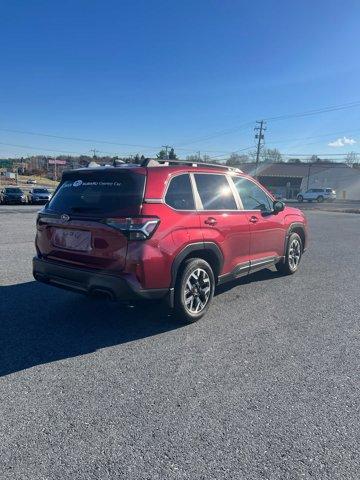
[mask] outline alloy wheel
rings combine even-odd
[[[294,238],[291,243],[290,246],[288,256],[289,265],[292,270],[296,270],[299,264],[301,255],[301,246],[299,240],[296,238]]]
[[[197,268],[191,272],[188,277],[185,284],[184,295],[184,302],[187,310],[192,314],[196,313],[197,314],[201,312],[206,306],[209,300],[210,295],[211,291],[211,287],[210,278],[208,274],[203,268]]]

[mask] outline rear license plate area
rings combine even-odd
[[[54,246],[69,250],[82,251],[87,252],[91,250],[91,232],[87,231],[66,229],[61,229],[57,228],[53,230],[52,239],[52,243]]]

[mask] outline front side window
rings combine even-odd
[[[165,197],[165,203],[173,208],[177,210],[194,210],[195,208],[190,178],[188,174],[184,174],[173,177],[171,180]]]
[[[244,210],[257,210],[268,211],[272,209],[272,205],[270,199],[262,189],[253,182],[245,178],[238,177],[233,179],[236,188],[239,194],[243,204]]]
[[[231,189],[227,179],[224,175],[218,174],[195,174],[195,177],[197,188],[204,210],[237,210],[237,206]]]

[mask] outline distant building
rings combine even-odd
[[[274,194],[284,198],[290,199],[295,198],[300,191],[305,191],[310,188],[332,188],[336,190],[338,199],[360,200],[360,169],[350,167],[345,164],[335,163],[324,164],[320,163],[303,163],[299,164],[285,163],[259,163],[257,174],[260,182]],[[255,167],[255,163],[246,163],[239,165],[240,169],[251,175],[256,175]]]

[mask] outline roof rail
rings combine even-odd
[[[228,171],[233,171],[239,173],[243,173],[239,168],[213,163],[198,162],[194,161],[184,160],[157,159],[146,158],[141,164],[141,166],[146,167],[164,166],[181,165],[185,165],[195,167],[199,167],[203,166],[209,168],[213,168],[222,169]]]

